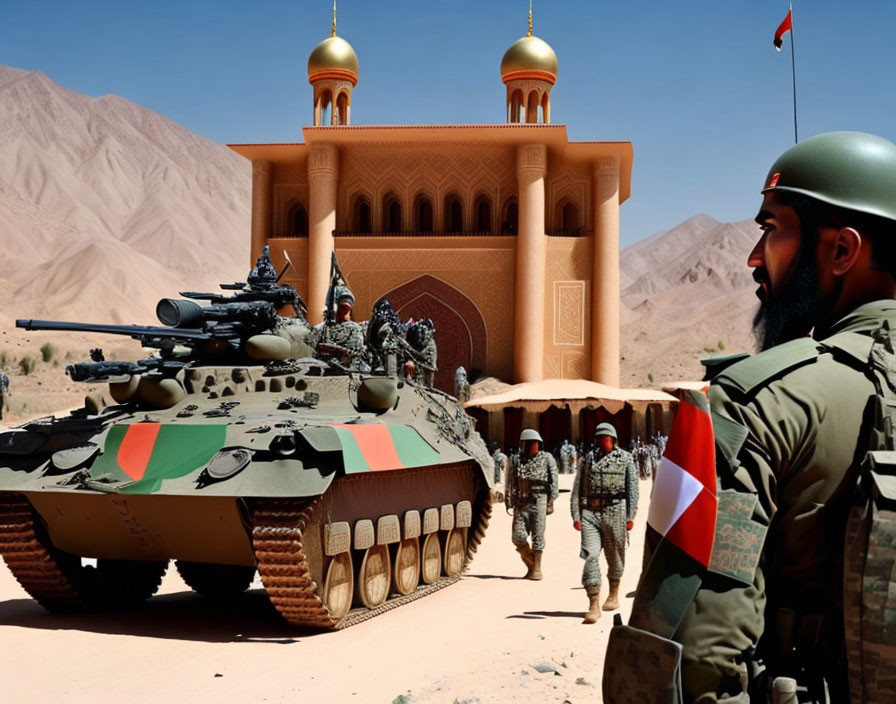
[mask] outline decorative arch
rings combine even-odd
[[[438,369],[435,386],[449,393],[453,393],[455,369],[463,365],[468,371],[477,370],[481,373],[487,372],[488,346],[488,336],[485,321],[478,307],[462,291],[447,283],[426,273],[383,294],[403,320],[412,317],[416,319],[430,317],[435,325],[438,350]]]
[[[420,193],[414,198],[413,215],[414,231],[418,233],[431,233],[434,229],[434,217],[432,199],[424,193]]]
[[[370,201],[366,194],[357,194],[353,200],[352,211],[352,224],[351,229],[355,232],[368,233],[372,232],[372,214]]]
[[[286,218],[286,229],[285,233],[287,237],[307,237],[309,232],[307,211],[304,205],[299,202],[293,201],[288,208]]]
[[[560,200],[555,209],[555,230],[567,233],[579,231],[582,229],[580,210],[578,203],[567,197]]]
[[[492,205],[491,199],[487,194],[479,193],[474,200],[473,219],[474,217],[474,231],[478,233],[484,233],[491,234],[493,230]]]
[[[502,210],[501,219],[501,234],[506,235],[516,235],[518,231],[518,205],[516,197],[510,197],[505,200]]]
[[[443,231],[453,233],[464,232],[463,206],[460,196],[453,192],[445,196],[444,205],[444,211],[443,215],[444,219]]]
[[[537,90],[531,90],[528,96],[526,108],[526,118],[525,122],[531,124],[536,124],[538,121],[539,96]]]
[[[382,217],[382,232],[395,233],[404,231],[402,216],[402,211],[401,202],[397,195],[389,191],[383,198]]]
[[[349,97],[347,92],[341,90],[335,102],[335,109],[333,115],[333,125],[348,125],[348,115]]]
[[[521,89],[515,89],[512,93],[509,105],[509,117],[508,121],[511,123],[519,123],[523,121],[522,117],[523,109],[523,95]]]

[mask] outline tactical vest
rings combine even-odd
[[[625,452],[617,448],[608,454],[596,459],[593,453],[589,454],[587,474],[585,480],[584,492],[579,492],[583,500],[592,499],[599,499],[605,501],[620,500],[626,498],[626,471],[628,464],[628,459]]]
[[[844,547],[844,626],[851,702],[896,702],[896,566],[896,351],[896,334],[885,321],[876,334],[868,358],[877,393],[873,401],[874,420],[868,451],[862,464],[853,506],[848,519]],[[861,344],[860,336],[843,332],[825,343],[839,352],[856,356]]]
[[[550,494],[550,470],[546,452],[540,451],[533,457],[521,463],[517,470],[517,496],[520,501],[527,502],[533,495]]]

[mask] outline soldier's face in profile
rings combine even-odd
[[[754,318],[753,327],[760,349],[764,350],[787,341],[808,335],[815,322],[820,295],[818,270],[815,255],[817,236],[813,232],[805,232],[795,209],[782,203],[774,191],[765,194],[761,210],[755,219],[763,233],[748,257],[748,265],[754,269],[753,277],[759,285],[756,294],[761,304]]]

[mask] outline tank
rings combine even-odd
[[[94,349],[91,361],[68,366],[71,379],[95,384],[83,407],[65,416],[44,418],[0,431],[0,554],[21,586],[49,611],[62,612],[120,607],[138,603],[155,593],[171,560],[190,588],[207,596],[228,597],[248,589],[257,569],[270,601],[289,625],[321,629],[344,628],[454,583],[469,564],[489,522],[492,462],[472,420],[453,397],[417,382],[412,375],[414,350],[406,344],[395,312],[380,304],[377,318],[362,326],[367,344],[362,353],[342,357],[305,321],[302,300],[260,259],[263,277],[228,286],[233,295],[186,293],[187,299],[162,299],[157,313],[164,326],[113,326],[21,320],[16,325],[30,329],[90,330],[129,335],[158,350],[157,356],[134,362],[107,361]],[[295,304],[295,316],[286,319],[275,312],[287,301]],[[194,302],[203,298],[213,303],[205,309]]]

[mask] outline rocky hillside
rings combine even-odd
[[[192,133],[160,115],[115,95],[92,98],[66,89],[43,74],[0,66],[0,240],[4,254],[0,261],[0,315],[6,318],[52,316],[121,322],[153,322],[156,298],[171,294],[189,282],[191,289],[245,276],[248,265],[251,171],[250,163],[227,148]]]
[[[707,215],[697,215],[672,229],[655,235],[625,249],[621,255],[622,289],[622,386],[634,386],[676,379],[698,379],[702,376],[701,357],[752,350],[751,320],[758,303],[754,294],[756,286],[746,265],[747,258],[759,235],[755,222],[720,223]]]

